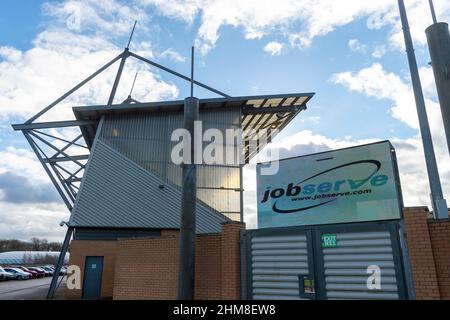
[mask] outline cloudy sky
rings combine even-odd
[[[397,151],[405,205],[429,205],[429,191],[415,108],[396,0],[363,1],[357,0],[80,0],[25,1],[2,0],[0,7],[0,238],[28,239],[36,236],[61,241],[65,230],[57,225],[69,214],[22,135],[12,131],[10,124],[23,122],[85,77],[119,54],[125,45],[134,20],[139,21],[131,50],[185,74],[190,73],[189,54],[192,43],[197,49],[196,78],[232,96],[303,92],[317,92],[307,109],[283,131],[270,147],[280,149],[281,157],[300,155],[386,139],[391,140]],[[413,38],[422,79],[432,134],[445,196],[450,202],[450,165],[424,31],[431,21],[427,0],[406,0]],[[137,70],[139,74],[133,96],[140,101],[168,100],[182,98],[188,94],[188,84],[137,62],[128,63],[118,94],[116,103],[126,98]],[[106,102],[116,67],[112,69],[49,114],[49,119],[71,118],[71,106]],[[251,165],[245,172],[245,215],[249,227],[255,227],[255,172]],[[439,20],[450,22],[450,1],[434,0]],[[208,92],[196,90],[197,97],[213,96]]]

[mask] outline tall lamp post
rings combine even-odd
[[[409,65],[414,93],[419,123],[427,169],[429,183],[431,191],[431,199],[435,219],[448,219],[448,211],[446,201],[443,196],[432,140],[425,104],[422,88],[415,55],[405,7],[403,0],[398,0],[400,15]]]

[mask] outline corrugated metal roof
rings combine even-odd
[[[114,228],[179,228],[180,224],[181,202],[181,191],[140,166],[122,154],[98,139],[95,144],[91,153],[91,157],[71,216],[70,225],[77,227],[88,227],[92,226]],[[200,201],[197,202],[197,233],[220,233],[221,223],[230,220]],[[164,184],[164,188],[159,187]]]
[[[271,129],[268,139],[262,142],[258,149],[250,152],[248,142],[256,135],[245,137],[244,148],[245,161],[248,161],[260,150],[264,147],[267,142],[272,140],[276,134],[275,129],[280,131],[300,112],[306,109],[306,103],[313,97],[314,93],[295,93],[292,94],[265,95],[206,99],[200,99],[200,110],[205,109],[215,109],[235,107],[240,107],[242,111],[241,116],[242,129],[249,130],[255,130],[257,135],[259,129]],[[72,108],[77,120],[99,120],[102,115],[116,115],[140,112],[182,111],[184,106],[184,100],[178,100],[176,101],[154,102],[112,105],[110,106],[103,105],[99,106],[77,107]],[[90,125],[81,127],[82,133],[89,147],[93,143],[97,127],[96,125]]]

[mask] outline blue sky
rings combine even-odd
[[[0,22],[0,163],[0,237],[16,237],[25,239],[37,236],[59,239],[63,231],[56,224],[68,215],[61,202],[42,193],[40,189],[49,187],[45,176],[22,135],[11,130],[10,124],[24,121],[97,68],[118,54],[124,47],[134,19],[139,21],[131,49],[185,74],[190,74],[189,56],[191,44],[196,46],[196,78],[232,96],[302,92],[316,92],[307,110],[294,120],[279,136],[272,147],[292,156],[377,140],[391,139],[397,149],[406,205],[428,205],[428,188],[414,102],[410,89],[409,72],[397,13],[396,0],[380,0],[374,4],[354,0],[242,1],[148,0],[94,0],[25,1],[2,0]],[[445,194],[450,199],[450,167],[425,40],[424,30],[431,22],[426,0],[406,0],[419,65]],[[161,100],[182,98],[188,94],[188,84],[153,69],[144,69],[133,63],[124,76],[124,85],[119,94],[125,97],[135,69],[141,70],[135,93],[140,100]],[[245,175],[246,196],[245,200],[246,220],[251,227],[255,220],[255,192],[254,169],[248,168]],[[55,116],[70,116],[70,105],[101,102],[105,95],[88,93],[69,101],[65,111],[55,111]],[[450,21],[450,4],[444,0],[435,0],[435,6],[441,21]],[[22,191],[9,181],[14,180],[13,175],[30,180]],[[95,89],[106,92],[109,84],[95,83]],[[24,196],[21,202],[20,192],[36,192],[36,197]],[[197,90],[198,97],[213,96],[205,91]]]

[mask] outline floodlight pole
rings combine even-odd
[[[425,104],[420,78],[415,55],[405,7],[403,0],[398,0],[400,14],[404,36],[405,43],[408,59],[413,87],[417,110],[420,129],[425,157],[429,183],[431,191],[431,197],[433,210],[435,219],[448,219],[448,211],[446,202],[443,196],[433,145]]]
[[[433,24],[428,27],[425,31],[426,33],[429,50],[438,96],[444,127],[449,155],[450,155],[450,34],[448,24],[444,22],[437,22],[436,14],[434,8],[432,0],[430,0],[430,7],[433,20]]]
[[[181,214],[179,267],[178,296],[178,300],[193,300],[195,296],[195,251],[196,231],[197,173],[195,161],[195,140],[194,125],[199,116],[199,99],[193,96],[193,77],[194,49],[192,46],[191,69],[191,96],[184,99],[184,129],[187,131],[188,137],[184,137],[184,142],[189,141],[189,155],[183,154],[182,175],[182,191]]]

